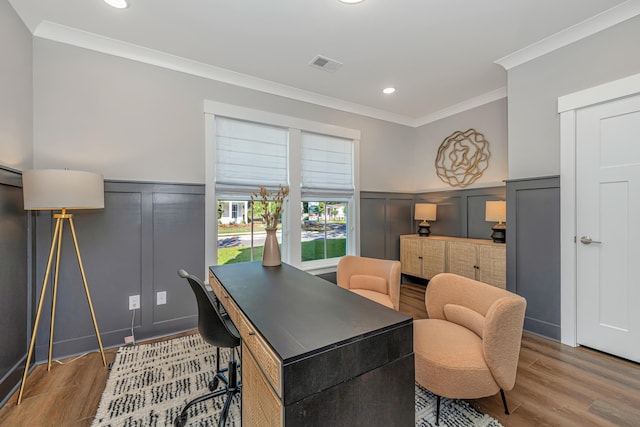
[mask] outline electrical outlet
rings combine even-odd
[[[167,295],[166,291],[159,291],[161,292],[157,292],[157,305],[162,305],[167,303]]]
[[[129,296],[129,310],[133,310],[141,308],[140,307],[140,295],[131,295],[133,296]]]

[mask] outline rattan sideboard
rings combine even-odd
[[[448,272],[457,274],[484,282],[505,289],[506,285],[506,245],[502,243],[495,243],[491,240],[477,239],[443,236],[433,236],[423,237],[416,234],[400,236],[400,258],[403,274],[421,278],[429,279],[439,273]]]

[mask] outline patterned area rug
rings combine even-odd
[[[208,393],[208,383],[212,378],[215,365],[215,351],[196,334],[161,342],[128,347],[121,347],[118,351],[97,412],[92,427],[157,427],[172,426],[175,418],[187,402],[194,398]],[[442,398],[441,404],[440,427],[463,426],[502,427],[498,421],[473,409],[467,402]],[[224,398],[220,397],[192,406],[186,426],[194,427],[217,426],[218,414],[222,409]],[[416,427],[430,427],[435,425],[436,396],[416,383]],[[240,426],[240,396],[236,395],[232,403],[226,425],[230,427]],[[225,366],[230,351],[222,351]]]

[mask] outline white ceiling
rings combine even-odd
[[[508,68],[640,13],[639,0],[369,0],[352,6],[333,0],[131,0],[131,7],[121,10],[112,8],[100,0],[8,0],[34,35],[127,57],[285,96],[409,125],[419,125],[468,107],[504,97],[507,71],[495,62],[505,56],[503,64]],[[308,66],[318,53],[345,64],[336,72],[330,73]],[[398,88],[394,95],[383,95],[381,91],[386,85]]]

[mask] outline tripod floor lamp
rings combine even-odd
[[[24,372],[17,403],[21,402],[29,368],[35,345],[36,337],[52,264],[54,253],[56,253],[55,269],[52,294],[52,299],[47,370],[51,370],[52,352],[60,260],[64,223],[68,220],[87,299],[104,366],[106,366],[106,360],[81,257],[73,221],[73,215],[66,211],[73,209],[99,209],[104,208],[104,183],[102,175],[88,172],[80,171],[54,169],[28,170],[23,173],[23,183],[24,205],[25,210],[61,210],[53,215],[56,222],[43,283],[39,300]]]

